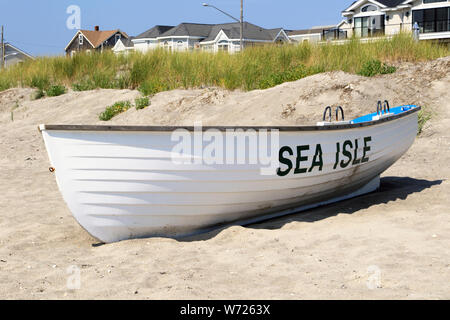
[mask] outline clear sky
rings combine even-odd
[[[68,29],[66,22],[71,15],[67,13],[67,8],[72,5],[80,7],[81,29],[93,29],[95,25],[99,25],[101,30],[107,30],[120,29],[130,35],[135,36],[156,25],[176,25],[182,22],[211,23],[222,23],[233,22],[229,18],[214,9],[204,7],[200,4],[206,2],[212,4],[238,18],[240,14],[240,0],[16,0],[12,1],[0,0],[0,25],[5,25],[5,37],[8,42],[33,55],[48,55],[63,54],[65,47],[77,31]],[[244,0],[244,20],[266,28],[304,29],[319,25],[327,25],[336,24],[342,20],[341,12],[354,1],[351,0]]]

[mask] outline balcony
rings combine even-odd
[[[419,27],[420,29],[420,33],[428,33],[445,32],[449,32],[450,30],[450,19],[446,19],[448,20],[442,20],[426,21],[418,22]]]

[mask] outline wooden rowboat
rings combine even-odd
[[[417,132],[419,107],[410,105],[374,113],[351,121],[323,122],[315,126],[283,127],[183,127],[44,125],[40,126],[56,181],[64,199],[79,224],[93,236],[105,243],[140,237],[181,237],[232,224],[244,225],[338,201],[374,191],[379,187],[380,175],[405,153],[414,142]],[[261,161],[254,155],[261,152],[263,145],[268,151],[271,146],[270,161]],[[272,134],[272,144],[267,143],[267,147],[260,141]],[[244,154],[244,159],[235,156]]]

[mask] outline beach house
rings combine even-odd
[[[5,53],[3,55],[3,49],[1,45],[0,48],[0,68],[2,67],[2,63],[1,59],[4,58],[4,67],[8,67],[24,61],[30,59],[34,59],[34,57],[9,43],[5,43],[4,46]]]
[[[120,39],[128,39],[129,37],[126,33],[118,29],[114,30],[101,31],[99,26],[95,26],[94,30],[78,30],[74,36],[70,41],[65,48],[66,55],[72,56],[78,52],[83,52],[102,51],[106,49],[112,49]]]
[[[186,23],[182,23],[176,26],[163,26],[159,25],[155,26],[132,39],[133,47],[135,51],[146,52],[153,49],[159,48],[163,48],[169,51],[188,51],[199,50],[213,52],[224,51],[230,53],[234,53],[240,50],[240,23],[212,24]],[[266,29],[244,21],[243,26],[243,43],[245,47],[274,43],[283,43],[291,41],[283,28]],[[127,50],[131,50],[131,46],[126,47],[120,43],[112,49],[116,52],[124,52]]]
[[[435,40],[450,41],[450,0],[360,0],[354,2],[341,13],[345,19],[340,28],[347,32],[347,36],[350,37],[354,34],[362,38],[385,35],[390,36],[403,31],[411,33],[416,22],[420,31],[419,40]]]
[[[319,42],[333,40],[342,40],[350,38],[354,36],[364,39],[383,36],[392,36],[401,32],[411,33],[416,22],[419,32],[419,40],[438,40],[444,42],[450,42],[450,0],[359,0],[354,2],[341,13],[344,18],[338,25],[311,27],[310,29],[294,30],[288,32],[289,38],[294,42]]]
[[[294,42],[317,42],[331,40],[340,40],[347,39],[347,31],[340,29],[345,22],[343,21],[336,25],[320,26],[316,26],[311,28],[311,29],[291,30],[287,32],[288,37]]]

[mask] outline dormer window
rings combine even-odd
[[[362,12],[377,11],[379,9],[376,6],[372,5],[368,5],[364,7],[361,9],[361,13]]]
[[[79,37],[79,45],[83,45],[83,40],[84,38],[82,34],[79,34],[78,39]]]

